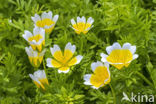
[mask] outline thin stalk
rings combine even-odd
[[[142,74],[140,72],[136,72],[136,74],[142,78],[145,82],[153,88],[155,88],[153,84]]]
[[[83,46],[84,42],[82,41],[84,41],[82,35],[80,38],[81,45],[80,50],[80,54],[84,53],[83,52]]]
[[[111,84],[109,82],[109,85],[111,89],[113,96],[114,100],[114,104],[116,104],[116,95],[114,90]]]
[[[47,74],[46,70],[45,61],[43,58],[43,67],[45,71],[46,75]]]

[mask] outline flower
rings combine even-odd
[[[46,50],[43,50],[43,51],[39,53],[39,52],[33,50],[31,46],[27,47],[25,47],[25,50],[29,58],[30,63],[35,67],[39,67],[42,62],[43,58],[44,55]]]
[[[101,61],[106,62],[107,62],[112,65],[118,69],[120,69],[125,66],[126,67],[128,67],[131,61],[137,58],[138,58],[138,54],[134,54],[136,50],[136,46],[131,46],[131,44],[129,43],[124,43],[122,48],[120,45],[120,44],[116,42],[116,44],[115,42],[112,46],[108,46],[106,49],[106,50],[108,54],[109,55],[107,55],[103,53],[101,53],[101,57],[102,57]]]
[[[47,66],[49,67],[53,67],[58,68],[58,72],[61,73],[61,72],[66,73],[69,71],[71,65],[72,66],[76,64],[80,63],[81,59],[82,61],[83,56],[79,55],[75,57],[73,57],[73,55],[76,49],[75,45],[71,45],[70,41],[69,43],[66,44],[64,51],[64,53],[61,52],[63,51],[61,51],[59,46],[58,45],[54,45],[53,49],[52,47],[51,49],[50,47],[51,53],[52,54],[54,58],[53,59],[49,58],[47,58]]]
[[[43,85],[49,85],[48,81],[46,77],[45,71],[43,70],[37,70],[39,71],[35,71],[34,74],[29,74],[30,77],[34,82],[39,89],[40,87],[45,90],[45,86]]]
[[[41,17],[37,14],[35,14],[33,18],[32,16],[31,18],[35,24],[35,25],[39,27],[44,28],[46,33],[49,33],[53,30],[56,23],[59,17],[59,15],[54,15],[54,17],[52,17],[52,13],[50,10],[48,13],[44,12],[42,13]]]
[[[91,85],[93,89],[94,88],[97,89],[103,86],[104,86],[110,82],[110,77],[109,64],[107,63],[103,64],[102,62],[98,61],[97,62],[93,62],[91,65],[91,66],[93,73],[94,74],[88,74],[84,75],[84,80],[85,80],[84,84],[87,85]]]
[[[83,15],[82,18],[78,17],[77,18],[77,24],[74,19],[71,19],[72,28],[74,29],[77,34],[80,34],[81,32],[85,34],[93,27],[92,25],[94,21],[95,20],[91,17],[89,17],[86,23],[86,19]]]
[[[36,48],[40,51],[42,51],[42,46],[45,46],[45,30],[41,28],[37,27],[36,26],[33,30],[33,34],[29,31],[25,30],[23,36],[24,39],[29,42],[31,46],[33,49],[34,50],[36,50]]]

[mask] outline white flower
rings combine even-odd
[[[72,28],[74,29],[77,34],[80,34],[81,32],[85,34],[93,27],[92,25],[94,21],[95,20],[91,17],[89,17],[86,23],[86,19],[83,15],[80,19],[80,17],[77,17],[77,24],[74,19],[71,19]]]
[[[37,14],[35,14],[33,18],[32,16],[31,18],[36,26],[43,28],[44,28],[46,33],[49,33],[53,30],[56,23],[59,17],[59,15],[54,15],[54,17],[52,17],[52,13],[50,10],[48,13],[44,12],[42,13],[41,17]]]
[[[25,30],[23,35],[22,35],[25,40],[29,42],[29,43],[33,49],[34,50],[36,50],[36,47],[40,52],[42,50],[42,46],[45,46],[45,30],[41,28],[37,27],[36,26],[33,30],[33,34],[29,31]]]
[[[61,72],[66,73],[69,71],[71,65],[72,66],[76,64],[80,63],[81,59],[82,61],[83,56],[79,55],[75,57],[73,57],[74,53],[76,49],[76,46],[75,45],[71,45],[70,41],[69,43],[66,44],[64,51],[64,52],[63,54],[59,46],[58,45],[54,45],[53,49],[52,47],[51,49],[50,47],[51,53],[52,54],[54,58],[53,59],[49,58],[47,60],[47,66],[50,67],[58,68],[58,72],[61,73]]]
[[[39,52],[33,50],[31,46],[27,47],[25,47],[25,50],[29,58],[30,63],[35,67],[39,67],[42,62],[43,58],[44,55],[46,50],[43,50],[43,51],[39,53]]]
[[[84,84],[86,85],[90,85],[93,87],[91,88],[98,89],[100,87],[104,86],[110,82],[110,77],[109,64],[107,63],[106,62],[103,66],[103,63],[98,61],[93,63],[92,62],[91,66],[93,73],[94,74],[88,74],[84,75],[84,80],[85,80]]]
[[[34,82],[39,89],[40,87],[44,89],[45,91],[45,89],[44,85],[47,84],[45,85],[49,85],[48,81],[46,77],[45,71],[43,70],[37,70],[39,71],[35,71],[34,74],[29,74],[30,77]]]
[[[124,43],[122,48],[120,45],[120,44],[116,42],[116,44],[115,42],[112,46],[108,46],[106,49],[106,50],[108,54],[109,55],[107,55],[103,53],[101,53],[101,57],[102,57],[101,61],[106,62],[107,62],[112,65],[116,67],[118,69],[120,69],[125,66],[126,67],[128,67],[131,61],[137,58],[138,58],[138,54],[135,54],[136,48],[136,46],[131,46],[131,44],[129,43]]]

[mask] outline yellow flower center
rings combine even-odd
[[[90,25],[92,24],[81,22],[78,23],[73,25],[73,27],[78,35],[79,34],[82,32],[85,34],[89,31],[87,29],[92,26]]]
[[[37,57],[33,57],[29,56],[29,60],[31,64],[35,67],[39,67],[39,66],[41,63],[43,59],[43,56],[39,56],[39,54]]]
[[[111,63],[113,64],[111,65],[113,65],[119,69],[121,69],[125,64],[126,68],[128,66],[130,61],[132,60],[133,56],[133,55],[130,50],[126,49],[116,49],[114,50],[113,50],[107,58],[107,61]],[[116,64],[119,63],[121,64]]]
[[[40,84],[36,81],[34,81],[35,84],[39,89],[41,85],[41,88],[45,90],[45,88],[42,83]]]
[[[44,38],[39,34],[36,35],[31,37],[29,37],[28,41],[33,41],[34,39],[37,43],[40,39]]]
[[[69,67],[70,66],[74,65],[77,61],[76,57],[72,58],[73,54],[71,50],[66,50],[65,49],[64,54],[63,56],[62,51],[57,51],[53,54],[55,55],[53,55],[56,60],[52,59],[51,63],[54,67],[59,68],[61,69],[59,70],[66,71]]]
[[[96,87],[100,87],[103,86],[105,84],[109,83],[110,79],[108,79],[109,78],[109,74],[107,70],[107,67],[104,66],[99,66],[95,69],[94,74],[92,74],[90,79],[91,84]],[[106,82],[105,81],[106,79],[108,79],[108,81],[106,81]],[[105,83],[104,82],[105,82]]]
[[[46,84],[49,85],[47,78],[42,78],[44,79],[39,79],[39,80],[42,84]]]
[[[48,18],[46,18],[42,20],[36,22],[36,24],[38,27],[42,27],[42,28],[47,25],[48,26],[50,26],[55,23],[55,22]]]

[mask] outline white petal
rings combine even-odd
[[[94,89],[98,89],[100,87],[90,86]]]
[[[86,18],[83,16],[82,15],[81,22],[86,23]]]
[[[47,66],[49,67],[53,67],[52,62],[51,64],[52,59],[51,58],[47,58],[46,63],[47,61]]]
[[[37,79],[41,79],[46,78],[44,70],[42,71],[43,70],[38,70],[34,72],[34,77],[39,78]]]
[[[54,45],[53,48],[50,48],[51,53],[53,56],[56,51],[61,51],[59,46],[58,45]]]
[[[52,19],[52,12],[51,11],[47,12],[49,13],[43,12],[41,16],[42,20],[45,19]]]
[[[31,18],[36,25],[36,22],[41,20],[40,16],[37,14],[36,13],[34,17],[31,17]]]
[[[50,11],[48,12],[49,18],[50,19],[52,20],[52,11]]]
[[[34,81],[35,81],[39,84],[41,84],[39,80],[34,76],[31,74],[29,74],[30,78]]]
[[[29,74],[30,78],[33,80],[35,80],[34,76],[31,74]]]
[[[53,18],[53,21],[56,23],[59,17],[59,15],[55,15]]]
[[[92,26],[87,28],[86,31],[88,31],[95,26],[93,24]]]
[[[69,71],[69,69],[65,71],[59,70],[58,69],[58,73],[68,73]]]
[[[88,74],[84,75],[84,80],[85,80],[84,84],[87,85],[92,85],[90,82],[90,80],[91,74]]]
[[[28,56],[33,56],[32,51],[31,53],[28,47],[25,47],[25,50]]]
[[[40,45],[44,40],[45,39],[40,39],[38,42],[35,40],[30,41],[30,44],[36,45]]]
[[[138,54],[134,54],[133,56],[133,60],[137,58],[138,58],[139,55]]]
[[[44,19],[50,18],[49,17],[48,13],[44,12],[43,12],[41,16],[42,21]]]
[[[136,51],[136,46],[131,46],[129,50],[130,50],[133,55]]]
[[[35,27],[33,30],[33,34],[34,36],[40,34],[40,28],[36,26]]]
[[[103,66],[103,63],[99,61],[95,62],[94,61],[91,65],[91,66],[93,73],[95,69],[99,66]]]
[[[122,49],[130,49],[131,45],[130,43],[124,43]]]
[[[103,62],[107,62],[106,58],[109,56],[103,53],[101,53],[100,56],[102,57],[101,60]]]
[[[113,49],[113,47],[112,46],[108,46],[107,48],[106,46],[106,50],[109,55],[112,51]]]
[[[54,26],[56,24],[52,24],[49,26],[45,25],[44,28],[44,29],[48,29]]]
[[[72,43],[68,42],[65,47],[65,50],[71,50],[73,54],[75,52],[76,48],[76,46],[71,44]]]
[[[71,23],[72,25],[76,24],[75,20],[73,19],[71,19]]]
[[[81,18],[79,17],[77,17],[77,23],[81,22]]]
[[[110,77],[106,79],[104,81],[105,84],[110,78]]]
[[[76,57],[77,61],[76,64],[79,64],[81,61],[83,57],[84,56],[79,55],[77,56]]]
[[[113,50],[116,49],[121,49],[121,45],[117,42],[115,42],[112,46]]]
[[[44,49],[40,54],[39,56],[44,56],[44,55],[46,51],[46,49]]]
[[[110,77],[110,75],[109,64],[110,63],[106,62],[105,61],[104,66],[108,67],[107,68],[107,70],[109,74],[109,79]]]
[[[40,34],[43,38],[44,40],[45,38],[45,29],[41,28],[40,29]]]
[[[22,35],[24,39],[28,41],[29,37],[32,37],[33,36],[31,32],[26,30],[25,30],[23,35]]]
[[[87,23],[92,24],[93,24],[94,20],[92,17],[89,17],[87,21]]]
[[[27,47],[25,47],[26,53],[27,51],[28,56],[35,57],[39,56],[38,55],[38,52],[33,50],[31,46]]]

